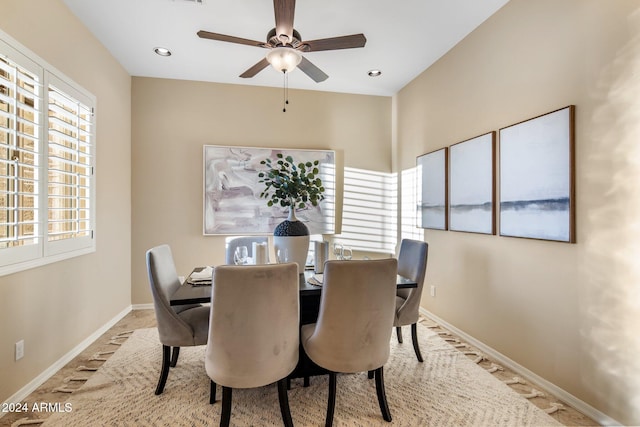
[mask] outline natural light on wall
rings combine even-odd
[[[589,149],[589,157],[584,157],[581,172],[585,177],[579,181],[583,201],[589,208],[584,214],[582,225],[588,232],[583,236],[586,251],[583,266],[585,275],[580,304],[584,311],[581,329],[589,364],[595,366],[594,373],[582,379],[586,383],[593,384],[600,398],[609,403],[616,414],[631,414],[636,420],[640,418],[640,288],[640,38],[640,10],[636,10],[627,23],[628,27],[635,35],[599,73],[596,87],[591,95],[595,106],[589,117],[584,117],[582,138]]]
[[[339,242],[356,250],[381,253],[394,254],[395,250],[397,234],[397,182],[395,174],[344,167],[344,176],[342,233],[335,236],[335,241]]]

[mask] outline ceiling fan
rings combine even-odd
[[[201,30],[196,34],[201,38],[260,47],[269,49],[267,56],[240,75],[241,78],[251,78],[271,64],[278,70],[286,73],[291,71],[297,67],[316,82],[321,82],[327,79],[328,75],[304,57],[301,53],[365,47],[366,39],[363,34],[357,34],[306,41],[302,40],[301,36],[293,26],[295,7],[295,0],[274,0],[275,27],[268,32],[266,42],[262,42]]]

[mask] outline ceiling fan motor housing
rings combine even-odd
[[[290,41],[289,38],[286,34],[278,35],[276,34],[276,30],[274,27],[267,35],[267,43],[270,47],[289,46],[295,49],[298,49],[303,46],[303,43],[301,42],[302,38],[300,34],[297,30],[293,29],[293,36]]]

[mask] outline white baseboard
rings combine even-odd
[[[421,307],[420,311],[423,315],[444,327],[457,335],[467,342],[480,350],[495,361],[512,370],[520,376],[532,383],[536,384],[583,414],[589,417],[603,426],[620,426],[620,423],[559,387],[543,378],[483,343],[479,341],[425,309]]]
[[[90,345],[131,311],[133,307],[129,306],[119,313],[113,318],[76,346],[35,378],[13,395],[8,398],[4,403],[16,403],[22,401],[30,394]],[[4,413],[0,413],[1,418]]]
[[[154,310],[154,304],[152,303],[148,303],[146,304],[136,304],[132,305],[132,310]]]

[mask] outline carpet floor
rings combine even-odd
[[[391,424],[383,421],[377,404],[374,381],[367,379],[366,373],[339,375],[334,426],[553,426],[561,424],[512,388],[445,341],[440,335],[420,323],[417,328],[425,363],[417,362],[408,336],[404,344],[398,344],[394,335],[391,340],[391,356],[385,367],[386,393],[393,419]],[[164,394],[154,396],[161,360],[161,349],[155,328],[136,329],[131,335],[85,384],[70,395],[61,411],[50,415],[45,422],[44,426],[150,426],[155,425],[182,426],[218,425],[221,405],[219,400],[215,405],[208,405],[209,380],[204,369],[204,347],[182,348],[177,368],[171,369]],[[254,389],[234,390],[231,425],[242,426],[259,426],[282,425],[275,385]],[[300,426],[319,426],[324,424],[328,386],[326,376],[312,378],[310,387],[303,387],[301,381],[293,381],[289,396],[293,422]]]

